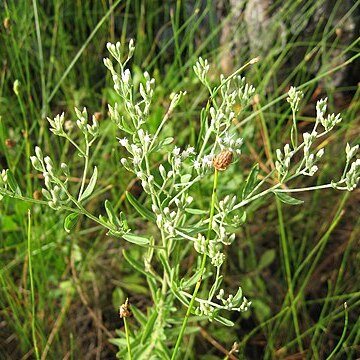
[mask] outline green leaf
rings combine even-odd
[[[234,326],[234,323],[231,321],[225,318],[220,316],[217,316],[213,319],[220,323],[226,326],[230,327]]]
[[[99,215],[99,219],[102,224],[107,225],[109,224],[108,220],[105,216],[101,215]]]
[[[267,267],[274,261],[276,254],[275,250],[273,249],[268,249],[270,250],[266,250],[261,257],[257,268],[258,270],[259,271]]]
[[[202,108],[200,115],[200,129],[196,146],[196,149],[197,153],[199,148],[200,150],[201,144],[201,143],[209,127],[208,122],[208,112],[209,106],[205,107],[207,108]]]
[[[126,192],[126,196],[131,205],[133,206],[138,213],[146,219],[150,221],[155,222],[156,220],[155,214],[146,208],[140,203],[137,200],[130,192]]]
[[[6,170],[7,182],[7,183],[12,191],[17,195],[22,196],[20,188],[12,172],[8,169]]]
[[[185,296],[179,292],[179,290],[176,285],[177,284],[172,284],[171,290],[172,292],[175,296],[183,305],[187,306],[189,305],[189,301],[186,296]]]
[[[88,185],[85,190],[81,196],[79,200],[80,202],[84,200],[89,197],[92,193],[94,189],[97,180],[98,174],[97,168],[95,165],[93,173],[91,177]]]
[[[110,223],[116,226],[117,227],[121,227],[121,224],[111,204],[108,200],[106,200],[104,205],[109,219]]]
[[[197,282],[200,277],[201,272],[200,271],[196,271],[190,278],[191,279],[185,280],[183,278],[180,285],[182,289],[188,289],[192,287]]]
[[[132,135],[134,132],[129,126],[126,121],[124,117],[121,117],[120,123],[119,124],[119,128],[127,133]]]
[[[67,233],[69,233],[73,230],[76,225],[80,214],[76,213],[71,213],[65,218],[64,223],[64,228]]]
[[[196,215],[204,215],[208,214],[208,210],[197,209],[193,208],[185,208],[185,212]]]
[[[126,297],[122,288],[121,287],[117,287],[113,290],[112,295],[112,303],[115,309],[118,309],[120,304],[123,304],[125,301]]]
[[[138,245],[145,245],[149,244],[149,239],[146,238],[141,236],[130,234],[125,234],[121,236],[125,239],[125,240]]]
[[[133,314],[135,319],[136,319],[138,323],[142,325],[143,327],[146,326],[147,320],[147,318],[145,314],[135,306],[133,305],[131,305],[131,310]]]
[[[245,182],[245,184],[244,188],[242,192],[242,198],[245,199],[246,199],[248,195],[252,192],[256,185],[258,173],[259,173],[259,164],[255,164],[249,174]]]
[[[237,292],[233,298],[233,302],[234,306],[239,306],[243,296],[243,292],[241,287],[239,287],[237,291]]]
[[[152,151],[157,151],[168,145],[172,143],[174,139],[173,137],[169,137],[165,138],[165,139],[161,141],[153,147]]]
[[[220,276],[216,278],[216,280],[212,286],[209,292],[209,294],[208,298],[212,299],[215,294],[218,290],[219,289],[223,279],[223,277],[221,274]]]
[[[157,358],[165,360],[169,360],[171,359],[171,355],[164,345],[162,348],[163,349],[155,348],[154,351],[157,356],[158,356]]]
[[[9,231],[9,232],[17,230],[19,227],[15,220],[17,218],[14,216],[0,216],[0,226],[2,231],[4,232]]]
[[[190,174],[184,174],[186,175],[182,175],[180,179],[180,181],[183,185],[184,184],[188,183],[191,179],[192,175]]]
[[[161,147],[169,145],[174,141],[174,138],[172,137],[168,137],[164,139],[165,140],[160,141],[158,146]]]
[[[123,212],[120,212],[120,221],[122,224],[122,226],[125,232],[129,230],[130,229],[127,222],[126,218]]]
[[[150,316],[144,329],[142,334],[141,341],[142,345],[143,343],[144,345],[149,338],[153,330],[155,324],[156,318],[157,320],[158,315],[157,311],[153,311],[152,315]]]
[[[280,192],[273,191],[278,199],[282,202],[286,204],[293,205],[298,205],[304,203],[304,201],[302,200],[297,199],[290,196],[284,193]]]
[[[170,265],[163,252],[158,252],[158,256],[166,273],[170,280],[172,278],[171,273]]]
[[[146,271],[145,270],[143,263],[133,258],[129,253],[124,250],[122,251],[123,255],[126,260],[136,271],[145,275],[146,276],[152,275]]]

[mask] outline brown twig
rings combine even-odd
[[[228,356],[229,359],[233,360],[237,360],[237,357],[236,357],[224,347],[216,340],[212,337],[210,335],[205,329],[201,328],[200,327],[200,332],[204,339],[206,340],[217,349],[227,356]]]

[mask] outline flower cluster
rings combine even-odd
[[[303,149],[303,158],[294,175],[300,175],[313,176],[318,170],[317,164],[324,154],[326,149],[322,148],[313,153],[312,149],[313,145],[316,140],[324,136],[343,120],[340,115],[331,114],[326,117],[325,115],[327,107],[327,98],[317,101],[316,108],[316,120],[313,128],[311,132],[305,132],[303,135],[303,142],[297,146],[297,140],[294,139],[295,133],[292,127],[292,138],[293,150],[290,145],[286,144],[283,151],[276,149],[276,158],[275,167],[279,175],[279,179],[284,183],[289,172],[292,157],[301,149]],[[337,182],[333,181],[332,184],[335,188],[343,190],[343,189],[352,190],[356,187],[358,179],[358,166],[355,160],[350,166],[350,160],[354,157],[358,150],[358,146],[351,147],[348,143],[346,150],[346,166],[342,178]],[[299,102],[302,97],[302,92],[298,91],[293,86],[289,91],[287,100],[290,104],[294,112],[299,110]],[[317,129],[320,124],[324,127],[324,131],[319,133]],[[341,187],[346,182],[346,188]]]
[[[279,149],[276,150],[276,155],[277,159],[275,163],[276,170],[277,170],[281,178],[287,175],[290,166],[290,162],[292,157],[294,153],[295,152],[291,151],[290,146],[289,144],[285,144],[283,152]]]
[[[237,76],[235,79],[237,91],[237,97],[242,107],[243,108],[247,106],[255,93],[255,89],[256,90],[254,86],[247,83],[245,77]]]
[[[360,180],[360,159],[356,159],[350,166],[350,168],[348,171],[345,176],[346,182],[346,187],[348,191],[350,191],[354,190],[357,186]]]
[[[44,157],[42,152],[39,147],[35,147],[35,155],[30,157],[31,162],[34,168],[40,172],[41,172],[44,178],[45,188],[42,189],[42,193],[45,198],[48,202],[49,206],[54,209],[59,209],[63,205],[69,202],[69,197],[67,193],[67,180],[64,182],[60,182],[59,177],[55,171],[54,166],[52,159],[48,156]],[[68,166],[63,162],[60,167],[62,171],[66,178],[66,180],[69,175],[69,171]]]
[[[248,310],[251,304],[251,301],[250,301],[244,296],[241,288],[238,288],[238,292],[234,295],[230,294],[227,298],[224,297],[225,293],[223,289],[221,289],[216,297],[217,299],[221,301],[224,307],[225,308],[229,310],[234,310],[242,312],[244,312]]]
[[[75,110],[80,139],[77,143],[71,138],[73,125],[68,126],[64,113],[48,120],[53,133],[68,140],[76,149],[85,163],[80,185],[76,196],[72,195],[69,184],[70,170],[66,163],[58,164],[36,147],[30,163],[43,175],[45,185],[41,192],[51,208],[74,211],[64,220],[65,229],[70,230],[80,213],[106,228],[109,234],[139,245],[148,247],[143,262],[133,259],[124,252],[124,256],[136,270],[147,276],[150,292],[155,304],[152,318],[146,323],[153,327],[153,331],[146,330],[149,343],[158,339],[170,326],[166,316],[174,307],[174,298],[179,299],[188,309],[188,314],[206,315],[210,321],[215,320],[226,325],[232,325],[231,321],[219,315],[225,310],[243,312],[249,309],[251,302],[244,296],[241,288],[226,297],[224,289],[220,289],[223,279],[221,268],[225,261],[225,247],[233,244],[236,238],[234,228],[241,226],[246,220],[245,205],[274,192],[282,201],[294,204],[296,199],[279,194],[289,189],[279,189],[280,185],[301,175],[313,176],[318,170],[318,162],[324,154],[324,148],[314,151],[317,140],[326,134],[341,121],[341,116],[333,114],[326,116],[327,98],[316,103],[316,120],[312,131],[303,133],[301,145],[298,138],[295,114],[299,109],[302,92],[291,86],[287,99],[293,112],[293,122],[291,130],[291,143],[276,150],[275,170],[280,181],[272,185],[274,172],[261,177],[259,164],[255,164],[240,184],[238,196],[227,195],[218,202],[217,187],[223,185],[219,177],[240,155],[243,142],[232,125],[239,114],[236,109],[244,109],[250,102],[255,92],[255,88],[238,75],[244,67],[227,77],[220,75],[220,85],[212,87],[208,78],[209,62],[200,58],[194,66],[195,74],[209,91],[208,105],[201,112],[199,137],[196,147],[188,145],[181,148],[175,145],[172,137],[161,138],[160,133],[187,92],[183,91],[170,95],[170,105],[153,134],[148,122],[155,90],[155,80],[145,71],[139,81],[134,81],[131,70],[126,66],[134,53],[134,43],[130,40],[127,57],[123,55],[121,43],[106,44],[117,65],[107,58],[103,62],[111,73],[115,90],[122,102],[109,107],[110,118],[122,133],[118,140],[126,155],[121,160],[121,164],[139,180],[149,201],[143,204],[129,193],[126,195],[129,202],[140,215],[158,227],[148,238],[130,229],[124,214],[115,209],[107,199],[104,204],[106,215],[95,216],[84,208],[84,201],[92,194],[96,184],[98,171],[95,166],[88,181],[90,148],[99,134],[99,125],[95,115],[89,124],[87,109]],[[360,181],[360,159],[355,158],[360,146],[346,145],[346,164],[340,180],[322,186],[352,191]],[[0,176],[0,197],[4,195],[22,197],[21,192],[10,170],[2,170]],[[180,275],[185,270],[179,264],[193,247],[185,245],[189,240],[199,255],[190,277]],[[202,186],[210,178],[214,179],[210,201],[197,201],[192,192],[194,187]],[[150,349],[158,347],[145,345],[140,330],[132,344],[141,344]],[[204,277],[211,283],[208,291],[204,291]],[[293,164],[296,154],[302,154],[297,166]],[[188,315],[181,329],[185,330]],[[254,58],[246,66],[259,60]],[[185,292],[193,288],[193,294]],[[203,294],[198,296],[200,286]]]
[[[210,68],[210,66],[207,59],[204,60],[202,57],[199,57],[198,60],[193,67],[194,73],[205,86],[209,86],[209,84],[207,78],[207,74]]]
[[[299,105],[300,101],[303,97],[303,95],[302,91],[297,90],[296,88],[292,86],[289,91],[288,94],[287,102],[291,104],[290,105],[293,111],[296,112],[299,110]]]
[[[316,154],[311,153],[310,149],[314,140],[316,139],[317,133],[318,132],[314,131],[311,134],[306,132],[303,134],[304,144],[304,157],[305,163],[304,168],[301,173],[305,175],[312,176],[315,174],[318,169],[318,166],[314,164],[322,157],[324,153],[324,149],[323,148],[319,150],[318,150]]]

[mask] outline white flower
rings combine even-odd
[[[178,156],[180,153],[180,148],[176,146],[175,146],[173,150],[173,155]]]
[[[243,142],[243,138],[238,138],[235,143],[236,146],[238,147],[242,146]]]
[[[128,84],[130,79],[131,73],[130,75],[130,70],[128,69],[126,69],[122,75],[122,81],[126,84]]]
[[[151,136],[147,133],[145,134],[143,139],[145,144],[149,144],[151,141]]]
[[[185,159],[189,157],[190,156],[195,154],[195,150],[194,147],[188,146],[188,148],[187,149],[183,151],[181,155],[183,159]]]
[[[140,164],[141,162],[141,158],[138,156],[134,156],[133,159],[133,164],[136,166]]]
[[[178,169],[181,165],[181,158],[175,158],[174,160],[174,164],[175,168],[177,168]]]
[[[134,144],[131,144],[131,149],[133,153],[137,155],[141,155],[142,151],[141,152],[141,148]]]
[[[210,155],[206,155],[202,158],[201,162],[203,167],[211,167],[212,165],[212,156]]]
[[[196,159],[193,163],[194,168],[197,170],[199,170],[201,167],[201,163],[197,160]]]
[[[125,147],[127,146],[129,142],[127,138],[123,137],[125,138],[119,139],[119,141],[120,145],[124,147]]]

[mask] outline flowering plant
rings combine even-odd
[[[226,258],[224,249],[236,241],[236,229],[246,221],[246,206],[264,196],[274,195],[282,202],[294,205],[302,203],[287,193],[332,187],[336,189],[352,191],[358,184],[360,177],[360,159],[355,159],[359,146],[345,146],[346,163],[342,176],[331,183],[305,188],[289,189],[286,184],[300,176],[313,176],[318,170],[318,164],[324,153],[324,148],[314,152],[313,145],[316,140],[326,135],[342,120],[339,114],[326,115],[326,98],[316,104],[317,116],[312,131],[304,133],[300,145],[297,131],[296,116],[302,96],[301,91],[291,87],[287,100],[292,108],[293,122],[291,132],[291,143],[276,151],[275,168],[260,180],[258,163],[254,165],[236,194],[218,198],[217,189],[222,187],[221,174],[239,159],[244,140],[238,136],[234,121],[239,114],[234,110],[238,103],[244,110],[255,94],[255,88],[239,75],[245,68],[259,60],[255,58],[228,77],[221,76],[219,85],[213,88],[208,78],[209,62],[200,58],[193,68],[198,80],[209,90],[209,99],[205,108],[201,109],[198,142],[182,149],[174,144],[171,137],[162,138],[162,131],[173,115],[177,106],[187,94],[183,92],[172,94],[170,104],[155,133],[150,133],[147,123],[155,90],[155,81],[146,71],[138,87],[134,83],[128,64],[134,52],[134,43],[130,40],[128,54],[124,61],[120,43],[106,45],[116,62],[116,67],[108,57],[103,62],[111,73],[115,90],[121,101],[109,107],[109,115],[120,131],[119,144],[129,155],[121,159],[122,166],[139,180],[152,205],[140,201],[129,192],[126,198],[141,217],[156,225],[158,232],[144,235],[132,228],[124,213],[118,213],[108,199],[104,204],[106,215],[94,215],[86,209],[86,200],[93,194],[98,178],[97,166],[93,168],[88,182],[91,147],[97,140],[100,130],[96,117],[89,123],[87,110],[75,109],[78,120],[76,124],[82,137],[77,142],[66,129],[64,113],[52,119],[48,118],[51,133],[69,141],[84,160],[84,166],[80,187],[75,191],[69,186],[70,166],[45,156],[38,146],[31,160],[33,167],[43,175],[44,185],[42,192],[46,204],[55,210],[64,209],[70,212],[64,222],[65,230],[71,233],[80,215],[84,215],[107,229],[109,234],[145,248],[140,262],[124,250],[123,255],[133,268],[146,277],[153,304],[146,315],[128,301],[120,308],[125,324],[125,333],[120,332],[120,338],[112,341],[120,346],[119,357],[127,355],[136,359],[153,355],[166,359],[177,359],[190,316],[232,326],[232,322],[226,315],[228,311],[246,312],[252,304],[244,295],[240,283],[234,293],[228,295],[223,288],[222,267]],[[10,170],[2,170],[0,180],[0,196],[8,196],[27,201]],[[200,208],[192,190],[197,186],[209,184],[209,179],[213,180],[211,194],[206,208]],[[188,273],[180,266],[194,250],[197,256],[196,264]],[[131,331],[126,319],[132,315],[137,319]],[[158,154],[166,154],[166,160],[157,164]],[[295,164],[294,155],[302,153],[302,159]],[[270,187],[266,181],[272,177],[277,182]],[[185,316],[179,316],[180,312],[180,303],[186,310]],[[174,331],[180,319],[182,324],[179,331]]]

